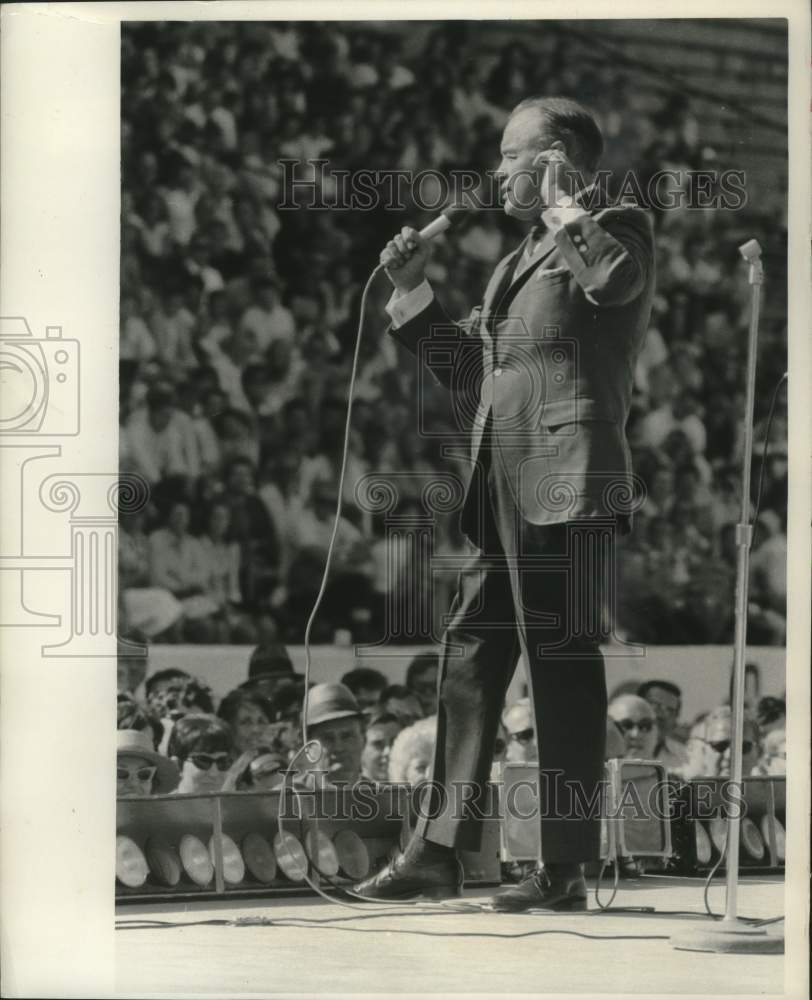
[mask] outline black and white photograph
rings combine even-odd
[[[438,10],[433,19],[325,5],[284,17],[271,5],[213,4],[206,14],[163,5],[65,5],[123,9],[105,24],[109,93],[76,68],[85,110],[97,102],[116,126],[98,134],[115,207],[64,157],[74,207],[105,232],[104,341],[83,333],[81,310],[33,309],[5,283],[2,306],[4,513],[2,632],[42,656],[39,684],[93,691],[61,728],[103,730],[78,814],[93,800],[102,853],[81,858],[107,902],[94,919],[111,930],[107,996],[452,995],[806,996],[809,970],[793,949],[808,942],[808,885],[809,637],[809,426],[808,316],[789,293],[808,296],[808,133],[790,127],[799,29],[808,55],[808,12],[793,22],[786,10],[617,18],[604,5],[577,19]],[[5,743],[6,811],[24,803],[24,746]],[[6,935],[7,996],[34,995],[35,978]],[[35,728],[12,671],[4,676],[4,720]],[[64,284],[98,291],[80,253]],[[19,64],[9,15],[3,73]],[[55,114],[49,127],[68,144],[69,120]],[[39,266],[18,252],[12,279]],[[83,472],[96,435],[105,457]],[[21,125],[5,126],[4,157]]]

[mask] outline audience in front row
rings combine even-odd
[[[258,646],[250,658],[248,679],[221,700],[215,716],[213,692],[189,672],[175,668],[157,671],[144,680],[145,703],[121,690],[117,699],[118,795],[270,790],[279,787],[290,762],[298,751],[296,780],[314,787],[352,785],[359,781],[415,783],[430,775],[437,716],[424,714],[424,704],[432,705],[428,687],[436,691],[438,661],[434,654],[418,653],[407,672],[408,685],[388,684],[381,672],[361,666],[343,675],[360,697],[346,683],[316,683],[307,693],[308,739],[319,742],[323,755],[315,761],[301,754],[304,678],[295,672],[286,648],[277,642]],[[639,758],[660,761],[675,778],[724,777],[730,773],[731,709],[724,704],[696,717],[686,745],[677,738],[683,693],[672,681],[657,678],[644,682],[625,681],[616,688],[608,705],[607,758]],[[786,700],[769,696],[757,700],[744,722],[742,776],[777,775],[786,773]],[[539,757],[530,700],[523,696],[504,709],[494,748],[494,762],[533,762]],[[138,688],[147,664],[143,660],[137,672]]]

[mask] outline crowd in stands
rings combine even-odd
[[[147,506],[120,519],[120,614],[124,625],[163,642],[300,643],[321,576],[335,512],[350,368],[362,287],[386,240],[406,222],[421,225],[432,215],[405,201],[402,211],[285,210],[279,207],[291,192],[280,159],[302,160],[300,173],[325,200],[336,192],[303,161],[325,158],[331,170],[494,169],[506,114],[520,99],[535,93],[572,95],[594,109],[606,137],[608,169],[646,179],[662,169],[682,171],[687,189],[692,170],[728,167],[703,138],[702,123],[686,97],[664,95],[657,107],[627,69],[573,59],[566,37],[551,31],[490,45],[474,22],[407,33],[354,23],[156,22],[127,25],[122,33],[122,235],[120,325],[120,468],[143,476],[151,490]],[[778,176],[774,187],[753,193],[744,207],[666,210],[654,203],[658,279],[650,330],[638,364],[628,436],[646,500],[620,553],[616,636],[642,642],[711,643],[731,641],[748,299],[746,273],[735,247],[757,235],[770,262],[785,255],[786,197]],[[346,479],[331,576],[313,641],[376,641],[387,627],[386,607],[414,569],[416,554],[410,539],[386,533],[386,517],[356,496],[356,484],[367,472],[396,477],[396,515],[415,518],[423,484],[455,467],[442,449],[456,434],[448,401],[383,333],[388,284],[383,277],[369,290],[369,321],[362,341]],[[772,430],[752,559],[750,642],[781,644],[785,639],[787,426],[782,398]],[[452,315],[463,317],[477,303],[495,262],[521,238],[499,211],[485,211],[436,246],[429,277]],[[769,397],[786,363],[786,308],[777,279],[762,318],[756,440],[762,448]],[[434,553],[457,556],[467,550],[454,514],[435,514]],[[446,604],[453,574],[436,580],[438,607]],[[224,740],[213,729],[187,738],[213,746]]]
[[[403,684],[390,684],[378,670],[360,666],[344,674],[339,682],[317,683],[305,691],[304,676],[295,672],[284,645],[257,646],[250,659],[247,679],[216,704],[209,687],[181,669],[166,669],[147,675],[144,660],[134,671],[132,657],[120,656],[118,711],[118,796],[168,792],[267,791],[279,787],[289,769],[293,780],[311,787],[350,786],[360,781],[417,784],[430,778],[436,726],[439,658],[431,651],[413,657]],[[607,757],[660,760],[673,777],[684,779],[730,775],[730,706],[721,704],[686,724],[681,722],[682,692],[671,680],[653,679],[640,685],[625,683],[611,695],[608,712]],[[743,775],[783,775],[786,769],[785,700],[771,696],[747,700],[743,748]],[[537,761],[537,737],[529,698],[523,697],[505,707],[494,749],[494,763]],[[303,753],[304,738],[319,741],[320,755]]]

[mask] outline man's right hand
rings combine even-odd
[[[404,227],[399,234],[389,241],[380,256],[380,261],[385,267],[386,272],[394,287],[404,294],[419,286],[425,278],[425,268],[431,251],[429,242],[421,237],[416,229]]]

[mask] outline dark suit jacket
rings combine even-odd
[[[634,206],[617,205],[581,216],[545,237],[529,265],[520,263],[524,244],[498,263],[481,303],[462,324],[452,322],[436,299],[425,310],[391,334],[424,362],[438,380],[452,391],[458,420],[469,435],[472,464],[479,462],[484,427],[490,421],[493,455],[491,474],[502,497],[530,524],[541,525],[594,516],[616,516],[627,531],[632,507],[630,456],[624,430],[630,405],[635,361],[646,335],[655,281],[653,235],[649,215]],[[462,525],[476,543],[477,499],[469,488]]]

